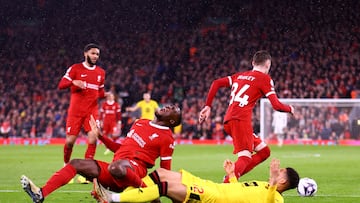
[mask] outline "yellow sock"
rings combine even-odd
[[[142,177],[142,181],[147,185],[145,186],[149,186],[147,187],[151,186],[155,184],[151,178],[149,178],[151,177],[147,175],[147,177],[146,175],[143,179]]]
[[[120,202],[148,202],[156,199],[160,197],[159,192],[158,185],[155,184],[144,188],[135,188],[131,190],[123,191],[125,192],[120,193]]]
[[[156,184],[154,182],[149,176],[144,176],[146,177],[142,178],[142,180],[146,185],[148,187]],[[123,192],[125,192],[129,190],[136,189],[136,188],[132,186],[127,186],[129,187],[125,188]]]

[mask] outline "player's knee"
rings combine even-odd
[[[162,180],[166,173],[166,169],[162,168],[158,168],[157,170],[156,168],[156,171],[160,179],[161,180]]]
[[[74,144],[74,143],[66,141],[65,145],[66,145],[67,148],[73,148]]]
[[[166,181],[170,179],[175,179],[176,175],[177,174],[181,174],[176,172],[174,172],[163,168],[160,168],[156,169],[156,170],[159,177],[160,181]]]
[[[76,140],[76,136],[67,136],[66,138],[65,145],[69,148],[73,148],[74,144]]]
[[[118,178],[124,178],[122,177],[126,176],[127,171],[127,167],[131,167],[131,165],[126,163],[127,162],[121,161],[115,161],[117,162],[112,162],[108,167],[109,172],[113,177]]]
[[[74,159],[70,160],[69,164],[73,166],[77,172],[78,173],[87,174],[92,177],[97,177],[97,176],[99,172],[98,167],[94,160],[75,159]]]
[[[83,166],[82,160],[80,159],[74,159],[70,160],[68,164],[72,165],[77,171]]]

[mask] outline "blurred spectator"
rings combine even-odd
[[[183,122],[183,138],[190,136],[190,131],[197,128],[197,113],[204,104],[198,101],[204,100],[207,89],[214,78],[249,69],[252,54],[258,49],[267,49],[273,56],[273,66],[278,70],[270,73],[277,83],[275,87],[281,98],[345,98],[356,97],[356,85],[360,81],[359,40],[360,2],[352,0],[338,1],[330,3],[316,0],[294,1],[266,1],[262,0],[246,1],[221,1],[217,0],[203,1],[145,1],[140,4],[129,0],[117,1],[110,0],[85,2],[73,0],[61,2],[48,0],[41,6],[31,1],[27,2],[9,1],[0,8],[0,14],[3,19],[0,23],[0,61],[2,65],[0,73],[0,121],[8,117],[11,128],[9,136],[29,137],[31,125],[35,124],[37,136],[41,138],[50,120],[53,124],[53,137],[65,137],[64,129],[69,103],[66,92],[56,91],[56,81],[59,81],[64,69],[70,66],[74,56],[79,52],[77,48],[90,41],[95,41],[103,45],[101,63],[107,73],[106,89],[113,87],[122,100],[124,107],[135,105],[143,92],[150,91],[155,101],[179,103],[187,120]],[[226,110],[226,96],[228,92],[218,92],[213,104],[212,120],[207,130],[211,130],[217,116],[223,117]],[[288,137],[304,136],[319,133],[319,129],[315,132],[308,121],[309,116],[317,116],[308,114],[299,120],[300,128],[293,125]],[[340,123],[341,127],[352,132],[350,127]],[[63,29],[64,22],[68,22],[67,29]],[[97,28],[94,32],[94,22]],[[334,113],[336,120],[338,115]]]
[[[4,120],[2,123],[1,121],[0,132],[1,137],[6,138],[8,138],[10,134],[11,130],[10,122],[7,118],[7,120]]]

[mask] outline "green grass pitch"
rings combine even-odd
[[[346,146],[282,146],[284,147],[271,146],[272,153],[270,158],[242,177],[241,180],[267,180],[268,176],[269,162],[271,158],[279,158],[283,167],[290,166],[296,168],[302,177],[310,177],[316,180],[318,187],[318,191],[314,197],[299,197],[295,190],[288,191],[283,194],[285,202],[294,203],[353,203],[360,202],[360,147]],[[24,174],[31,178],[38,186],[44,184],[49,177],[56,171],[63,166],[62,157],[62,146],[0,146],[0,203],[28,203],[32,202],[25,192],[23,192],[19,182],[20,175]],[[236,159],[235,155],[232,155],[232,146],[228,145],[207,146],[203,145],[177,145],[173,159],[173,169],[176,170],[183,168],[203,178],[210,179],[217,182],[221,182],[224,175],[222,167],[222,163],[225,158]],[[95,202],[90,195],[91,188],[91,184],[86,185],[80,184],[68,184],[51,194],[46,198],[45,202],[57,203],[70,202]],[[112,160],[112,155],[103,155],[104,147],[100,144],[95,158],[107,161]],[[73,158],[82,158],[86,147],[78,145],[73,149]],[[171,201],[162,197],[162,201],[166,203]]]

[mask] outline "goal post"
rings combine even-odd
[[[286,104],[293,105],[295,109],[295,114],[293,115],[286,113],[277,112],[273,109],[269,100],[265,98],[260,100],[260,134],[261,138],[268,141],[270,140],[274,141],[283,138],[286,140],[329,140],[352,139],[360,139],[360,99],[280,99],[280,101]]]

